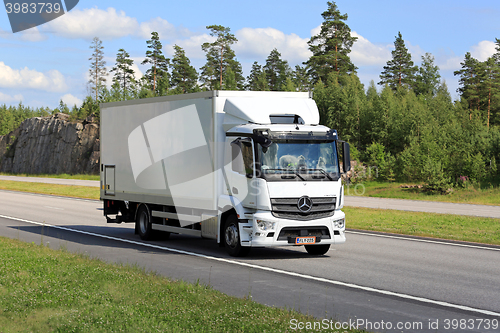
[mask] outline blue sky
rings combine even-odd
[[[229,27],[239,40],[233,49],[247,76],[254,60],[263,65],[271,50],[276,48],[293,67],[309,58],[307,42],[312,35],[317,33],[322,21],[321,13],[327,9],[326,1],[310,0],[306,2],[293,0],[213,1],[151,1],[80,0],[77,6],[67,14],[41,26],[13,34],[5,10],[0,15],[0,104],[18,104],[21,99],[23,104],[35,107],[45,106],[56,107],[62,98],[68,105],[79,104],[87,94],[88,71],[91,39],[97,35],[103,42],[108,69],[114,65],[118,49],[124,48],[135,61],[136,76],[141,76],[148,67],[140,65],[146,52],[146,40],[150,38],[152,31],[158,31],[167,57],[172,55],[174,44],[181,45],[197,70],[205,63],[205,56],[201,49],[202,42],[212,40],[205,27],[214,24]],[[415,63],[419,64],[422,55],[428,52],[433,54],[453,97],[457,97],[458,79],[452,75],[459,68],[466,52],[483,61],[495,51],[494,40],[500,37],[500,0],[450,1],[341,0],[336,2],[340,11],[349,15],[347,23],[358,40],[353,47],[350,58],[358,68],[358,75],[366,88],[371,80],[378,82],[382,68],[391,57],[395,37],[400,30]]]

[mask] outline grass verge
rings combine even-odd
[[[398,188],[402,183],[395,183],[370,181],[362,183],[351,185],[345,188],[345,194],[347,195],[402,199],[419,200],[459,203],[491,205],[500,205],[500,188],[496,187],[485,189],[480,189],[472,187],[461,189],[454,189],[452,193],[446,195],[434,194],[430,194],[418,188]]]
[[[299,322],[318,321],[312,317],[294,311],[264,306],[247,299],[230,297],[207,286],[190,284],[180,281],[172,281],[137,268],[107,264],[97,260],[60,250],[0,237],[0,326],[2,332],[195,332],[290,332],[290,320],[295,319]]]
[[[62,196],[83,198],[92,199],[100,199],[100,194],[98,187],[79,186],[73,186],[53,184],[38,183],[26,182],[12,181],[8,181],[0,180],[0,189],[25,192],[45,194]]]
[[[31,177],[50,178],[69,179],[90,180],[100,180],[100,175],[78,174],[73,175],[65,174],[24,174],[4,173],[0,173],[0,175],[5,176]]]
[[[445,214],[410,212],[393,210],[375,209],[352,207],[344,207],[343,209],[347,217],[346,224],[348,228],[375,231],[407,235],[419,236],[462,241],[482,243],[487,244],[500,245],[500,219],[486,218]]]

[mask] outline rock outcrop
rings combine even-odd
[[[25,120],[20,127],[7,135],[0,137],[0,172],[35,174],[58,174],[62,173],[73,174],[99,174],[100,147],[99,142],[99,126],[87,120],[82,122],[69,122],[69,115],[60,113],[50,117],[38,117]]]

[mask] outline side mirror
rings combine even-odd
[[[351,170],[350,152],[350,148],[349,143],[345,142],[343,142],[342,145],[342,153],[343,165],[343,169],[344,173],[345,173]]]

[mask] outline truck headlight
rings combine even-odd
[[[261,220],[256,220],[256,222],[258,229],[263,230],[261,231],[274,230],[276,222],[272,222]]]
[[[334,221],[334,225],[335,227],[340,229],[344,228],[345,224],[345,219],[341,219]]]

